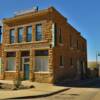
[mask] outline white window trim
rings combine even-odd
[[[15,71],[4,71],[7,72],[17,72]]]
[[[36,72],[33,72],[38,74],[42,73],[45,74],[47,73],[47,74],[52,72],[46,71],[40,71]]]

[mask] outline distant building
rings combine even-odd
[[[65,78],[72,79],[77,79],[84,78],[87,72],[87,44],[86,39],[83,38],[79,32],[68,23],[66,18],[58,12],[55,8],[51,7],[50,8],[43,10],[37,11],[39,10],[29,11],[24,12],[18,14],[12,18],[8,18],[3,20],[3,28],[4,32],[3,32],[2,53],[2,73],[3,79],[8,79],[12,80],[19,77],[20,74],[20,77],[24,80],[30,80],[40,82],[45,82],[52,83],[57,82]]]

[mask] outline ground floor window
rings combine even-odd
[[[37,50],[35,53],[35,70],[36,72],[43,71],[48,71],[48,51],[46,50]]]
[[[60,60],[59,63],[60,61],[59,65],[60,67],[64,66],[64,57],[62,56],[60,56]]]
[[[0,60],[0,75],[2,72],[2,68],[1,57]]]
[[[16,69],[16,67],[15,64],[16,66],[15,61],[15,57],[8,57],[7,60],[7,71],[15,71]]]

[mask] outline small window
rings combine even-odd
[[[77,50],[79,47],[79,41],[77,39]]]
[[[15,31],[16,30],[12,29],[10,31],[10,43],[14,43],[15,41]]]
[[[60,66],[64,66],[64,60],[63,56],[60,56]]]
[[[63,42],[61,29],[59,31],[59,43],[62,44]]]
[[[73,64],[73,60],[74,59],[70,58],[70,63],[71,67]]]
[[[73,40],[72,33],[70,33],[70,48],[73,48]]]
[[[24,58],[24,63],[28,63],[29,62],[29,58]]]
[[[18,41],[19,43],[23,41],[23,33],[24,29],[22,28],[18,28]]]
[[[41,41],[42,39],[42,25],[41,24],[37,24],[36,27],[36,41]]]
[[[27,29],[26,40],[27,42],[31,42],[32,40],[32,26],[28,26]]]

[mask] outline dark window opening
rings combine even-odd
[[[63,44],[62,43],[63,41],[62,37],[62,33],[60,28],[59,37],[59,43]]]
[[[41,41],[42,39],[42,25],[41,24],[37,24],[36,27],[36,41]]]
[[[60,66],[64,66],[64,60],[63,56],[60,56]]]
[[[22,28],[18,28],[18,41],[19,43],[23,41],[23,33],[24,29]]]
[[[26,40],[27,42],[31,42],[32,40],[32,26],[28,26],[27,29]]]
[[[35,52],[35,56],[48,56],[48,50],[38,50],[36,51]]]
[[[15,41],[15,31],[16,30],[12,29],[10,31],[10,43],[14,43]]]

